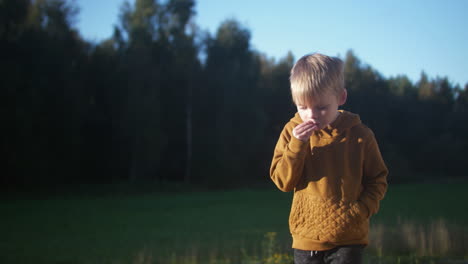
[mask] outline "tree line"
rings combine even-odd
[[[250,30],[235,20],[229,18],[220,24],[215,34],[204,32],[194,22],[195,0],[136,0],[134,4],[124,3],[112,37],[96,43],[85,40],[75,26],[79,10],[75,2],[63,0],[0,0],[0,61],[2,101],[2,153],[6,158],[1,175],[2,186],[8,188],[23,185],[87,182],[143,181],[165,182],[170,181],[202,184],[209,187],[241,186],[266,181],[273,149],[282,128],[295,112],[289,93],[289,72],[296,59],[290,52],[278,60],[252,48]],[[404,75],[386,78],[370,66],[361,62],[350,49],[345,56],[345,78],[349,99],[344,109],[359,113],[363,121],[375,132],[391,172],[390,181],[408,181],[420,178],[468,177],[462,167],[467,160],[468,134],[468,82],[463,88],[453,84],[445,77],[430,78],[423,72],[415,84]]]

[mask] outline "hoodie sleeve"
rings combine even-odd
[[[381,155],[377,142],[373,133],[367,139],[364,155],[363,180],[362,184],[364,189],[360,196],[359,200],[368,208],[368,217],[369,217],[376,213],[379,209],[380,200],[382,200],[387,190],[387,180],[388,170]]]
[[[270,171],[270,177],[275,184],[281,191],[288,192],[293,190],[298,182],[303,172],[304,162],[309,141],[305,142],[299,140],[292,136],[292,131],[294,124],[290,123],[285,126],[282,132],[275,148]]]

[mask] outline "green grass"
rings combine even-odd
[[[280,253],[288,253],[291,241],[288,230],[288,217],[292,194],[280,192],[272,187],[268,189],[201,192],[189,192],[99,195],[95,193],[86,195],[71,195],[37,199],[5,199],[0,202],[0,263],[179,263],[240,263],[249,260],[256,264],[274,245],[274,250]],[[428,224],[440,219],[465,234],[468,221],[468,206],[466,199],[467,182],[440,184],[411,184],[390,186],[388,193],[381,206],[381,211],[372,220],[373,226],[384,226],[392,233],[398,232],[402,223]],[[269,240],[264,236],[272,232],[276,235],[275,240],[266,245]],[[377,252],[374,247],[369,252]],[[380,253],[388,251],[384,248]]]
[[[380,212],[374,216],[373,220],[390,224],[397,220],[395,216],[405,219],[416,220],[420,222],[426,223],[436,219],[443,218],[451,223],[460,224],[464,224],[468,223],[468,181],[457,181],[450,183],[436,183],[414,184],[390,185],[386,197],[382,202]]]

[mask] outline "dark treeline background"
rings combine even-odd
[[[195,0],[136,0],[134,5],[124,4],[112,37],[96,44],[84,40],[75,26],[80,10],[75,2],[60,0],[0,0],[0,46],[2,149],[5,164],[1,169],[1,187],[13,189],[25,185],[127,181],[182,182],[200,184],[210,187],[243,186],[267,181],[272,152],[281,129],[295,112],[289,93],[289,71],[296,59],[289,53],[277,61],[252,48],[250,30],[231,18],[221,23],[215,35],[202,31],[193,23]],[[468,83],[463,88],[449,82],[446,77],[431,78],[423,72],[417,82],[413,83],[404,75],[385,79],[378,71],[363,63],[350,50],[345,56],[345,76],[350,98],[344,108],[359,113],[364,122],[376,132],[385,159],[391,171],[390,180],[396,182],[427,178],[468,177],[464,167],[468,162]]]

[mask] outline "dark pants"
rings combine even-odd
[[[297,264],[362,264],[362,259],[364,246],[360,245],[353,245],[349,246],[342,246],[334,248],[330,250],[322,251],[306,251],[302,250],[294,249],[294,263]]]

